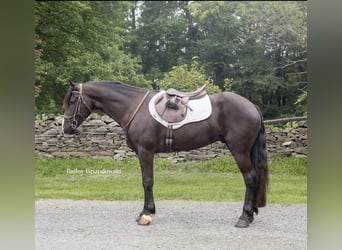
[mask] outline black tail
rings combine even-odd
[[[252,163],[257,175],[257,191],[254,198],[255,204],[259,207],[264,207],[266,204],[266,196],[269,178],[267,159],[266,141],[264,124],[261,112],[259,108],[257,107],[261,117],[261,126],[257,137],[250,154]]]

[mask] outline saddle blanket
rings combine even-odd
[[[155,108],[155,101],[159,96],[164,94],[166,91],[162,90],[151,99],[149,103],[149,111],[152,117],[161,124],[166,127],[171,126],[172,126],[173,129],[177,129],[188,123],[198,122],[206,119],[209,118],[212,112],[212,107],[210,99],[208,95],[200,99],[189,100],[188,105],[191,108],[188,108],[187,113],[185,117],[182,121],[173,123],[170,123],[164,120],[157,112]]]

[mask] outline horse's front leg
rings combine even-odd
[[[152,219],[151,215],[156,213],[155,212],[155,206],[153,194],[153,186],[154,182],[153,169],[153,161],[154,153],[150,151],[144,149],[140,149],[138,152],[138,157],[140,164],[142,175],[142,182],[144,190],[144,207],[137,220],[139,225],[147,225],[151,223]]]

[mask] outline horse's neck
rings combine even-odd
[[[98,85],[90,85],[90,91],[89,95],[94,102],[95,109],[101,110],[102,111],[112,118],[122,126],[128,121],[130,116],[134,111],[135,107],[135,103],[139,102],[139,97],[144,95],[144,93],[133,88],[129,88],[118,85],[117,86],[113,84],[114,86],[97,84]]]

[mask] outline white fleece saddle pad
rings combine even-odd
[[[152,98],[149,103],[149,111],[152,117],[161,124],[166,127],[171,126],[172,126],[173,129],[177,129],[181,127],[186,124],[191,123],[202,121],[210,117],[210,116],[212,112],[212,107],[210,99],[208,95],[200,99],[190,100],[189,101],[188,106],[191,108],[188,108],[187,113],[185,117],[182,121],[173,123],[170,123],[164,120],[157,112],[155,108],[155,101],[159,96],[164,94],[167,91],[161,91],[153,97]]]

